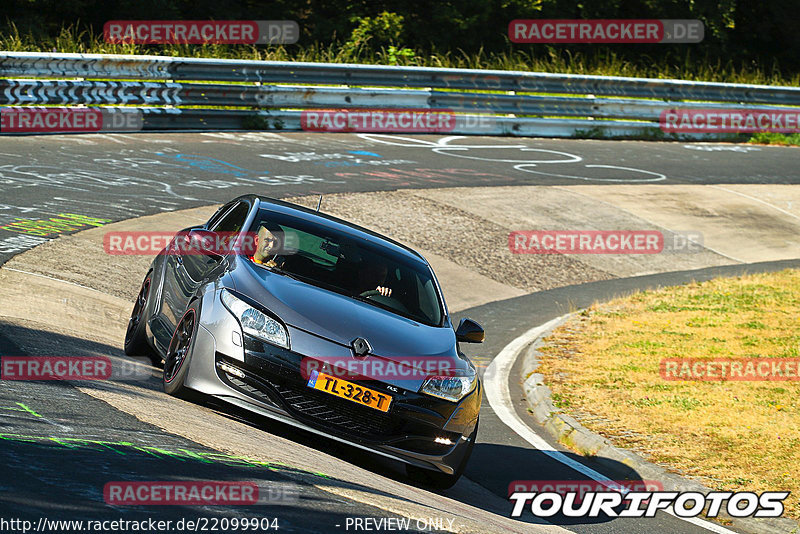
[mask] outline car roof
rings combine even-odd
[[[278,213],[290,215],[319,226],[326,227],[345,233],[357,238],[361,238],[373,243],[387,247],[415,261],[428,265],[427,261],[416,251],[405,245],[383,235],[340,218],[299,205],[270,197],[258,195],[245,195],[235,200],[243,199],[260,200],[259,209],[266,209]]]

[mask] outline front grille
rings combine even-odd
[[[225,373],[225,378],[239,390],[261,401],[274,406],[279,406],[266,392],[246,382],[238,377]]]
[[[388,438],[396,429],[396,425],[386,413],[351,402],[307,387],[286,384],[276,385],[279,393],[285,402],[295,410],[319,421],[339,427],[348,432],[356,433],[365,437],[376,438]]]
[[[300,415],[299,419],[307,418],[326,427],[332,426],[348,434],[371,440],[385,440],[398,435],[401,424],[386,413],[354,403],[290,381],[274,375],[257,377],[242,369],[247,378],[242,379],[220,370],[227,382],[243,393],[271,405],[282,405],[295,416]]]

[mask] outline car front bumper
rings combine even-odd
[[[313,354],[306,354],[268,344],[242,333],[239,323],[222,305],[215,292],[208,292],[201,308],[201,320],[186,382],[187,386],[248,410],[360,448],[410,464],[451,474],[458,468],[473,436],[481,402],[482,386],[479,380],[473,391],[458,402],[452,402],[376,380],[348,380],[392,396],[391,408],[386,413],[308,387],[301,369],[303,359],[329,355],[342,350],[340,346],[317,339]],[[241,342],[238,346],[234,341],[238,336]]]

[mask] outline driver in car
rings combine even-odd
[[[388,268],[387,264],[382,261],[364,261],[358,272],[358,279],[359,293],[362,294],[368,291],[376,291],[381,295],[385,297],[390,297],[392,293],[392,288],[382,285],[386,283]]]
[[[269,267],[276,267],[280,268],[284,265],[285,258],[275,253],[279,248],[280,241],[273,231],[278,232],[278,229],[269,230],[266,225],[262,224],[259,228],[258,232],[254,239],[254,243],[255,249],[254,253],[250,258],[252,262]]]

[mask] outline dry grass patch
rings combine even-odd
[[[665,358],[800,358],[800,270],[786,270],[781,272],[720,279],[637,294],[590,308],[557,329],[544,346],[540,369],[552,389],[554,403],[618,446],[632,449],[676,472],[697,477],[714,489],[733,491],[787,490],[793,492],[786,501],[786,516],[800,519],[800,476],[800,381],[729,381],[723,382],[665,381],[659,373],[659,362]]]

